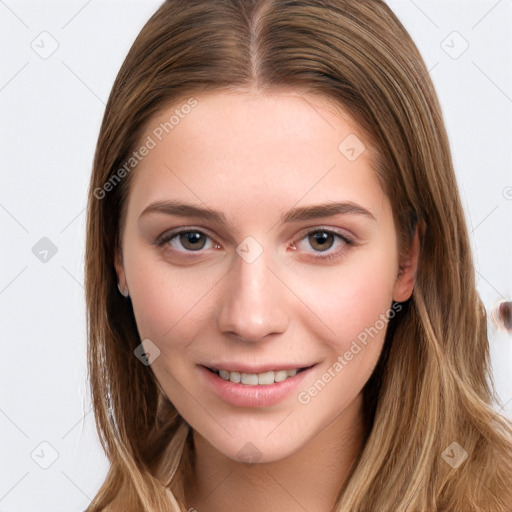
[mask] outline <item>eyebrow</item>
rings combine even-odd
[[[290,223],[310,220],[342,214],[353,214],[365,217],[376,222],[376,218],[370,211],[359,205],[350,201],[343,202],[333,202],[293,208],[281,215],[280,221],[283,223]],[[198,206],[174,200],[168,200],[164,201],[158,201],[147,206],[140,215],[142,217],[152,213],[158,213],[175,216],[192,217],[204,220],[208,220],[226,226],[228,225],[227,219],[223,213],[212,209]]]

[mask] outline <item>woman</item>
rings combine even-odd
[[[113,85],[98,141],[89,195],[86,259],[86,289],[89,327],[89,366],[97,425],[111,465],[108,477],[87,511],[216,511],[272,509],[330,511],[512,511],[512,427],[493,410],[485,311],[476,290],[470,247],[439,104],[421,56],[400,22],[382,1],[169,0],[153,15],[136,39]]]

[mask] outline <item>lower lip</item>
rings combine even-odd
[[[219,397],[233,406],[244,407],[269,407],[277,404],[284,399],[304,381],[313,369],[314,365],[281,382],[267,385],[247,385],[239,383],[235,383],[223,379],[203,366],[199,366],[200,371],[204,377]]]

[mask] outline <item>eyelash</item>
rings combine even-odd
[[[355,241],[350,237],[332,230],[321,228],[316,228],[306,233],[303,237],[299,239],[299,242],[316,233],[325,233],[336,237],[344,242],[345,247],[333,253],[329,253],[324,255],[314,256],[315,260],[332,261],[341,258],[344,254],[348,247],[357,245]],[[198,233],[212,240],[212,238],[202,231],[198,229],[192,229],[189,228],[165,233],[158,238],[154,243],[160,248],[172,240],[180,235],[190,233]],[[191,251],[185,249],[184,251],[179,251],[177,252],[194,253],[201,253],[203,250]],[[315,251],[319,254],[323,253],[320,251]],[[293,246],[295,247],[295,242],[292,242]]]

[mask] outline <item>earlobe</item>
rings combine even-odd
[[[128,289],[126,288],[122,288],[120,283],[118,283],[118,288],[120,292],[123,296],[123,297],[127,298],[129,295]]]
[[[395,284],[393,295],[393,300],[397,302],[406,302],[412,295],[416,279],[420,248],[420,238],[419,231],[417,228],[409,250],[409,252],[406,257],[402,260]]]
[[[126,283],[124,268],[122,257],[121,249],[119,248],[115,250],[114,259],[114,264],[118,280],[118,288],[120,292],[125,298],[129,296],[129,292]]]

